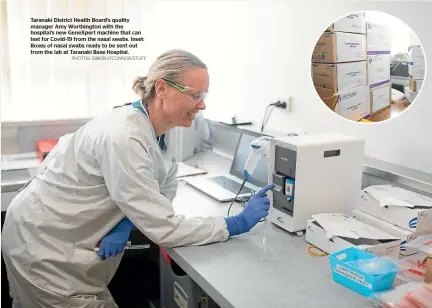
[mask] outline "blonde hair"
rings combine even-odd
[[[180,49],[174,49],[166,52],[159,56],[150,68],[146,77],[138,77],[134,80],[133,87],[134,92],[141,98],[144,104],[148,104],[150,99],[154,96],[155,88],[155,84],[158,79],[164,79],[175,80],[179,74],[193,68],[203,68],[207,69],[207,66],[197,57],[191,53]]]

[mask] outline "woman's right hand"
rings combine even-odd
[[[267,217],[270,206],[270,201],[265,195],[268,191],[274,188],[274,184],[270,184],[263,188],[250,199],[240,214],[226,218],[225,218],[230,236],[241,234],[250,231],[262,218]]]

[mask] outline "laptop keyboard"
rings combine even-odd
[[[218,184],[224,188],[236,194],[237,194],[241,186],[242,185],[224,176],[217,176],[215,177],[209,178],[209,180]],[[240,192],[240,194],[244,194],[253,192],[253,190],[249,188],[245,187],[244,186]]]

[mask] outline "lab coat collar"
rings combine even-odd
[[[165,134],[161,135],[158,139],[158,136],[157,138],[154,129],[152,125],[152,133],[154,138],[158,141],[161,151],[163,152],[167,150],[167,146],[165,142]],[[131,105],[137,109],[146,116],[146,117],[149,121],[149,115],[148,111],[144,106],[142,102],[142,100],[138,100],[134,102]]]

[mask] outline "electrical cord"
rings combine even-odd
[[[308,254],[315,257],[321,257],[329,255],[327,253],[312,245],[309,245],[308,249],[307,250]],[[317,250],[320,252],[316,252],[312,250]]]
[[[271,104],[272,105],[268,105],[266,108],[263,119],[261,127],[261,132],[263,132],[264,128],[268,121],[272,112],[273,111],[275,106]],[[270,111],[268,115],[267,116],[268,109],[269,107],[273,107]]]
[[[237,194],[233,200],[232,201],[228,209],[227,213],[227,217],[230,217],[230,211],[233,204],[237,199],[237,198],[245,184],[246,180],[247,179],[244,179],[238,192],[237,193]]]
[[[237,198],[240,193],[246,182],[246,179],[244,179],[242,183],[240,188],[235,197],[232,201],[228,209],[227,213],[227,217],[230,217],[230,211],[234,202],[237,201],[241,202],[246,200],[246,198],[237,199]],[[266,218],[264,218],[259,221],[259,222],[263,222],[266,221]]]
[[[263,119],[261,127],[261,132],[263,132],[264,128],[268,121],[270,117],[271,113],[274,109],[274,108],[271,109],[269,114],[267,116],[268,108],[273,106],[273,107],[285,109],[287,107],[287,103],[286,102],[282,102],[278,101],[277,102],[269,104],[266,108]]]

